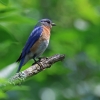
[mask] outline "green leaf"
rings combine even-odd
[[[15,40],[14,36],[12,36],[10,32],[4,27],[0,25],[0,42],[2,42],[6,40],[14,41]]]
[[[1,3],[4,5],[8,5],[8,0],[0,0],[0,4]]]
[[[14,15],[10,16],[7,16],[0,18],[0,22],[9,22],[22,23],[28,23],[33,24],[33,20],[26,17],[25,17],[18,15]]]

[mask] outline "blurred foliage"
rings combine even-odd
[[[11,67],[7,66],[14,63],[17,59],[20,54],[23,47],[36,22],[42,18],[49,18],[53,20],[57,25],[56,27],[53,27],[51,34],[50,44],[43,56],[49,56],[60,53],[61,54],[65,54],[66,58],[63,62],[59,62],[55,64],[49,69],[45,70],[37,75],[29,79],[20,86],[15,86],[15,88],[5,93],[0,92],[0,99],[3,100],[100,100],[100,51],[100,0],[45,0],[0,0],[0,72],[1,78],[11,76],[17,71],[13,64]],[[22,69],[23,70],[30,66],[33,61],[29,61]],[[15,68],[12,72],[10,68]]]
[[[8,0],[0,0],[0,4],[1,3],[5,5],[8,5]]]

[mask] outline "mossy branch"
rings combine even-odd
[[[62,61],[65,57],[65,55],[58,54],[47,58],[43,58],[37,63],[31,66],[25,70],[21,72],[17,73],[8,80],[7,81],[6,83],[0,86],[1,90],[6,92],[7,91],[11,89],[12,87],[21,83],[27,79],[29,77],[31,77],[35,75],[36,74],[37,74],[47,68],[50,68],[52,64],[57,63],[55,62]]]

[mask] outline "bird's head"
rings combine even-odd
[[[56,26],[57,25],[50,20],[51,19],[42,19],[38,22],[40,22],[40,24],[50,28],[52,28],[52,26]]]

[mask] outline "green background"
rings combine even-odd
[[[23,82],[21,86],[16,86],[10,90],[8,92],[4,93],[0,91],[0,100],[100,100],[100,0],[8,0],[0,0],[0,78],[0,82],[4,78],[8,78],[15,74],[18,66],[15,62],[19,56],[24,45],[35,24],[42,18],[50,18],[57,26],[52,28],[51,35],[50,43],[48,48],[42,56],[51,56],[55,54],[65,54],[66,56],[65,60],[61,62],[58,62],[49,69],[45,70],[24,82]],[[21,70],[28,68],[33,62],[31,59]]]

